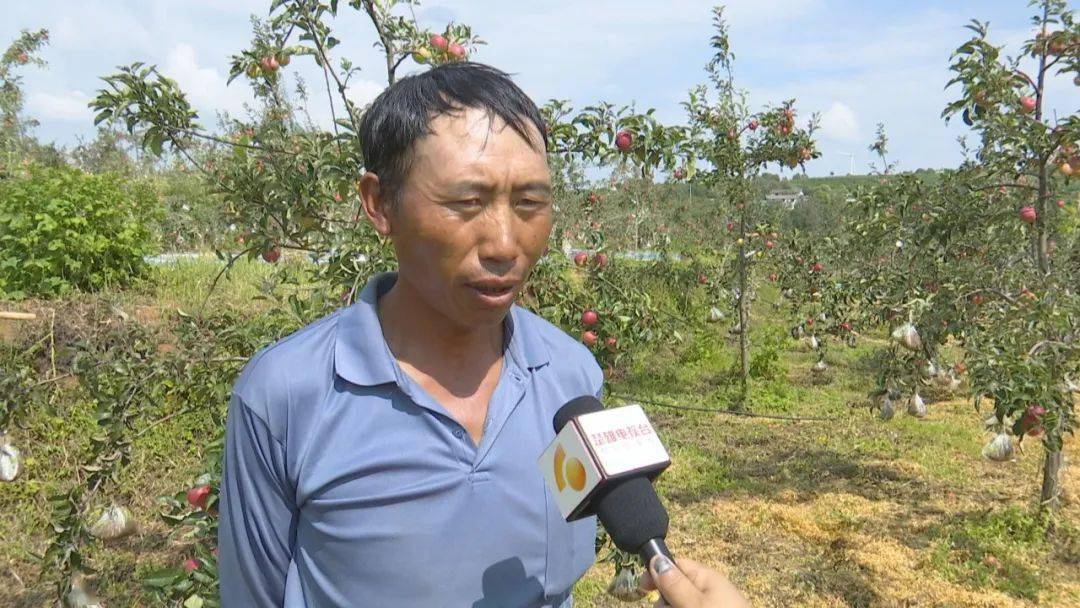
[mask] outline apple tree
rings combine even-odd
[[[1076,264],[1078,243],[1076,229],[1070,230],[1062,197],[1080,164],[1080,116],[1050,114],[1050,83],[1054,78],[1080,83],[1080,27],[1075,14],[1063,0],[1037,0],[1038,13],[1031,20],[1037,30],[1014,58],[990,42],[988,25],[976,21],[968,26],[973,36],[954,52],[950,68],[955,75],[950,82],[961,95],[945,109],[945,117],[960,116],[978,137],[962,170],[971,190],[989,194],[982,214],[988,227],[983,234],[984,251],[989,251],[992,263],[982,265],[983,273],[970,275],[971,291],[980,296],[980,311],[971,324],[967,346],[973,393],[977,403],[984,399],[993,401],[993,420],[987,423],[999,432],[998,450],[988,449],[988,457],[1007,457],[1008,436],[1025,437],[1041,435],[1045,453],[1040,505],[1053,513],[1061,504],[1062,442],[1075,428],[1075,383],[1080,366],[1080,293],[1080,265]]]
[[[734,305],[739,339],[741,391],[739,408],[746,404],[749,388],[749,304],[753,270],[768,248],[766,240],[757,240],[762,235],[774,232],[768,225],[760,225],[752,200],[756,197],[752,180],[769,164],[774,163],[793,170],[819,155],[814,148],[813,133],[816,127],[816,118],[811,118],[803,127],[796,124],[796,108],[793,100],[752,113],[747,106],[744,93],[736,88],[732,73],[732,55],[722,6],[713,9],[714,34],[711,40],[714,55],[706,69],[717,99],[710,100],[705,84],[694,88],[684,105],[688,113],[696,158],[703,166],[693,168],[690,177],[693,181],[723,192],[725,213],[717,213],[717,219],[728,216],[728,229],[736,238]]]

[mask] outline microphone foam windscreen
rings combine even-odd
[[[599,400],[590,395],[584,395],[573,399],[566,403],[557,411],[553,419],[553,426],[556,433],[560,432],[569,420],[577,416],[604,410],[603,406]]]
[[[605,488],[602,493],[593,501],[596,513],[615,545],[624,551],[636,554],[645,543],[655,538],[665,538],[669,528],[669,518],[666,510],[660,501],[650,480],[642,475],[613,483],[610,489]]]

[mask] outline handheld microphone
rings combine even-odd
[[[652,486],[652,480],[670,464],[670,459],[641,408],[636,405],[607,409],[593,396],[581,396],[570,401],[559,409],[552,422],[557,436],[541,457],[539,463],[560,508],[568,521],[595,514],[619,549],[639,556],[647,568],[653,557],[660,554],[673,558],[665,543],[670,518]]]

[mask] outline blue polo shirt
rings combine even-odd
[[[234,388],[228,415],[220,507],[219,567],[222,607],[467,607],[478,608],[571,606],[570,588],[594,562],[595,518],[565,523],[537,467],[537,458],[554,437],[551,420],[558,408],[573,397],[602,392],[602,373],[589,350],[558,328],[516,305],[505,320],[504,366],[490,403],[480,446],[446,410],[399,367],[385,341],[377,313],[377,299],[395,283],[395,272],[372,276],[355,304],[325,317],[257,353],[245,367]]]

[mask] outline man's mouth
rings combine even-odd
[[[507,294],[513,291],[516,285],[516,282],[474,282],[467,285],[485,295],[494,296],[499,296]]]

